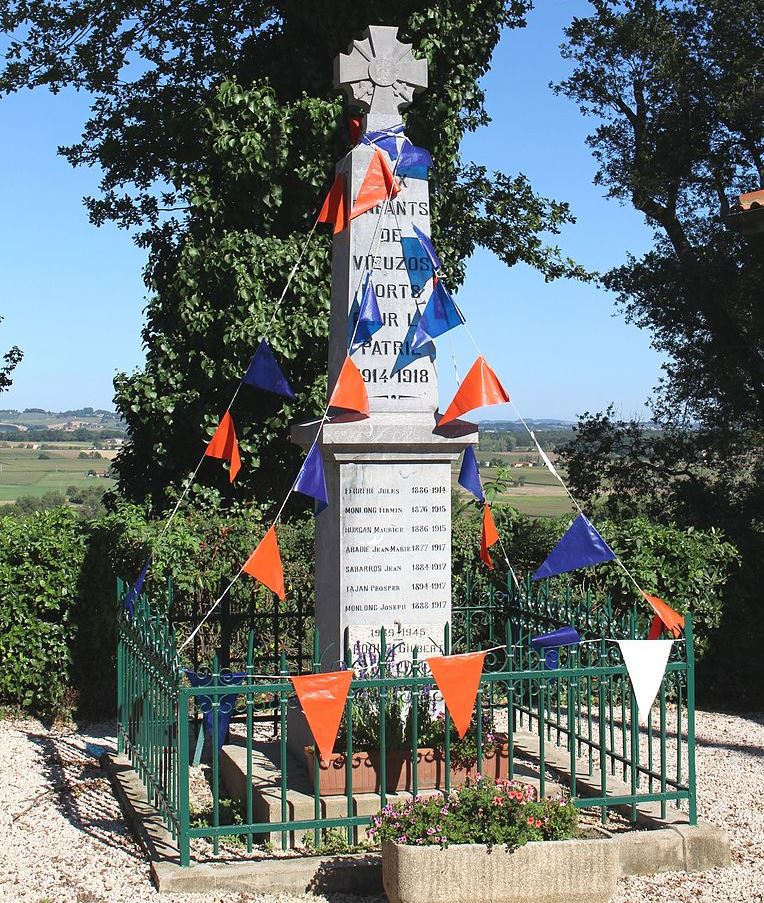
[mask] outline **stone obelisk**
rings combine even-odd
[[[432,273],[427,271],[427,256],[416,238],[413,226],[430,235],[429,187],[426,170],[399,176],[400,194],[350,221],[349,226],[334,236],[329,351],[329,388],[333,387],[348,350],[353,302],[358,301],[368,272],[372,278],[384,326],[351,355],[367,386],[370,413],[367,419],[352,414],[332,417],[320,427],[318,442],[323,457],[330,505],[316,516],[316,614],[324,670],[335,669],[349,647],[355,661],[378,645],[380,628],[384,626],[396,665],[409,661],[415,644],[423,655],[438,652],[451,611],[451,465],[467,445],[477,443],[477,426],[457,420],[445,435],[435,431],[438,390],[434,344],[412,352],[413,331],[432,290]],[[363,134],[395,129],[415,93],[427,87],[427,64],[413,56],[411,46],[398,41],[395,27],[372,26],[335,60],[335,86],[343,90],[351,104],[364,110]],[[375,148],[362,141],[336,168],[345,173],[352,206],[364,179]],[[314,422],[293,427],[292,439],[304,447],[310,446],[320,425]]]

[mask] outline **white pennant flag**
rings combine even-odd
[[[537,440],[533,431],[529,432],[536,446],[538,452],[542,460],[552,475],[564,486],[564,484],[562,480],[551,461],[542,448]]]
[[[650,709],[660,687],[674,640],[617,640],[630,678],[637,704],[640,723],[646,724]]]

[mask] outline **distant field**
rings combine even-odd
[[[68,486],[84,487],[99,486],[105,491],[114,485],[114,480],[86,475],[89,470],[100,472],[106,471],[115,452],[101,451],[102,459],[79,459],[78,455],[82,448],[72,443],[59,445],[55,450],[0,448],[0,502],[13,502],[21,495],[41,496],[48,492],[59,491],[64,495]],[[48,459],[39,459],[41,453],[49,455]]]
[[[560,484],[544,466],[538,466],[538,454],[534,451],[499,452],[476,451],[480,467],[481,478],[484,485],[496,480],[498,468],[494,466],[487,466],[485,462],[501,460],[503,467],[507,469],[507,475],[518,484],[509,486],[498,498],[498,502],[512,505],[522,513],[534,517],[551,517],[571,513],[572,503]],[[514,467],[516,463],[534,461],[535,467]],[[453,473],[453,486],[459,488],[457,482],[459,461]],[[564,480],[566,475],[561,468],[560,473]]]

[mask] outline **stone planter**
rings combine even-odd
[[[607,903],[614,892],[619,873],[618,845],[610,838],[531,842],[510,852],[505,847],[480,845],[456,845],[443,849],[436,846],[411,846],[385,842],[382,846],[383,885],[390,903],[536,903]]]
[[[419,790],[445,789],[445,759],[443,751],[429,748],[419,748],[416,763]],[[352,763],[353,793],[380,792],[380,773],[379,752],[354,752]],[[414,765],[411,750],[390,750],[387,755],[386,792],[412,791]],[[320,764],[319,781],[319,796],[345,795],[347,791],[347,762],[345,754],[333,753],[329,762]],[[504,740],[498,740],[492,749],[483,755],[482,774],[496,780],[508,778],[509,770],[508,743]],[[450,784],[452,788],[461,787],[475,770],[457,766],[452,763],[450,773]],[[306,747],[305,752],[310,784],[313,785],[316,759],[312,747]]]

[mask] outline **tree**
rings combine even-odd
[[[725,229],[730,195],[764,186],[763,85],[764,7],[762,0],[592,0],[593,14],[570,24],[564,54],[575,63],[572,75],[557,87],[600,121],[588,140],[599,166],[596,179],[613,199],[631,202],[653,228],[654,246],[640,259],[633,257],[603,276],[602,285],[615,292],[627,319],[651,331],[653,345],[670,357],[653,402],[653,425],[618,420],[613,410],[581,416],[575,438],[561,449],[573,491],[585,502],[617,518],[644,512],[661,522],[696,527],[721,526],[742,552],[743,566],[725,593],[725,615],[705,682],[742,703],[764,635],[757,609],[764,545],[764,306],[760,302],[764,275],[764,238],[741,236]]]
[[[764,423],[764,309],[760,302],[764,270],[763,239],[748,239],[727,231],[721,218],[730,212],[729,194],[764,187],[763,86],[761,75],[764,17],[763,0],[592,0],[593,16],[572,21],[563,55],[574,61],[574,72],[556,88],[578,102],[584,114],[597,116],[601,122],[588,140],[599,166],[595,182],[606,187],[609,197],[630,201],[654,229],[654,247],[640,259],[632,258],[603,277],[605,287],[616,292],[628,320],[652,331],[654,346],[670,356],[655,411],[663,422],[698,421],[726,428],[728,424],[761,430]]]
[[[433,150],[438,191],[433,200],[433,229],[453,287],[463,279],[464,262],[478,244],[493,250],[510,265],[524,260],[550,279],[565,275],[583,279],[584,272],[541,238],[572,219],[566,205],[538,197],[523,175],[490,174],[481,166],[461,162],[458,150],[464,133],[488,122],[479,83],[503,28],[522,27],[529,0],[454,0],[436,5],[417,0],[340,0],[195,4],[177,7],[90,0],[6,2],[2,22],[13,35],[0,89],[11,92],[24,86],[77,87],[93,92],[95,101],[81,141],[63,151],[74,165],[98,164],[104,172],[100,196],[86,201],[94,223],[112,220],[137,231],[138,241],[149,249],[145,369],[116,379],[116,402],[129,427],[130,440],[116,462],[121,490],[136,499],[148,492],[159,507],[167,503],[167,486],[178,485],[195,464],[271,316],[289,270],[298,255],[331,178],[333,163],[350,148],[349,134],[331,82],[331,61],[368,24],[394,22],[429,64],[431,88],[417,99],[407,119],[411,139]],[[298,454],[284,437],[289,421],[318,411],[324,398],[330,237],[316,235],[267,334],[299,396],[293,405],[242,392],[235,413],[246,464],[242,483],[262,498],[274,497],[292,477]],[[200,470],[199,479],[229,492],[225,472],[214,466]]]
[[[13,346],[2,356],[3,363],[0,367],[0,393],[9,389],[12,384],[12,380],[11,375],[23,358],[23,353],[17,346]],[[0,316],[0,324],[3,318]]]

